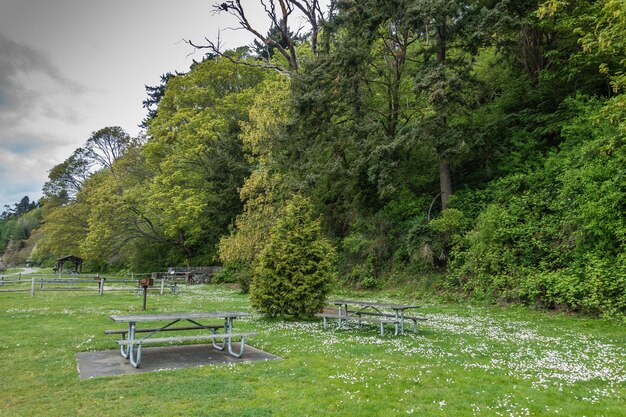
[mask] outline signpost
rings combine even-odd
[[[143,310],[146,310],[147,293],[148,287],[149,287],[153,286],[154,282],[153,278],[141,278],[139,281],[139,285],[144,288],[143,289]]]

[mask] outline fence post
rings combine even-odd
[[[34,297],[35,295],[35,277],[32,277],[31,292],[31,296]]]
[[[21,273],[22,272],[18,273],[18,281],[21,281]]]
[[[104,280],[105,282],[104,278],[100,278],[100,295],[103,295],[104,291]]]
[[[163,295],[164,291],[165,282],[165,278],[163,277],[162,276],[161,281],[160,294]]]

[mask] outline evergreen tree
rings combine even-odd
[[[145,89],[148,96],[146,99],[142,101],[142,105],[148,112],[147,116],[141,121],[140,127],[147,128],[151,120],[155,118],[157,114],[158,106],[165,93],[168,82],[175,77],[183,74],[168,72],[160,76],[160,84],[156,86],[151,86],[145,85]]]
[[[259,259],[258,265],[255,269],[250,292],[252,305],[261,312],[271,317],[279,316],[308,317],[320,311],[324,305],[333,277],[333,265],[335,254],[333,247],[322,235],[319,220],[314,220],[311,202],[297,195],[287,205],[272,231],[269,241]]]

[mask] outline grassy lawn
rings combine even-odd
[[[114,349],[116,338],[102,334],[105,329],[120,327],[108,319],[109,314],[141,313],[142,297],[132,293],[51,292],[39,293],[33,298],[27,293],[0,293],[0,394],[2,416],[335,416],[626,416],[626,328],[606,321],[535,312],[519,308],[503,309],[421,303],[429,321],[420,324],[420,333],[394,337],[391,331],[381,338],[376,326],[325,331],[319,322],[268,321],[256,315],[236,323],[237,330],[255,330],[262,333],[249,341],[252,345],[285,359],[279,361],[217,366],[83,380],[78,380],[75,352]],[[178,295],[149,294],[148,312],[241,310],[252,312],[246,297],[233,288],[214,286],[185,287]],[[365,297],[379,301],[416,302],[406,297],[370,293]],[[363,295],[345,293],[340,296],[363,297]]]

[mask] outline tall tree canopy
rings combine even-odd
[[[626,315],[626,221],[624,169],[626,165],[624,15],[622,1],[497,1],[336,0],[324,11],[316,0],[263,0],[264,21],[252,21],[248,2],[228,1],[215,4],[215,12],[232,14],[243,28],[256,36],[256,49],[222,50],[219,41],[191,45],[211,50],[206,60],[194,64],[188,73],[162,78],[162,85],[148,91],[147,141],[132,139],[114,127],[94,132],[84,146],[52,170],[45,188],[44,222],[49,251],[77,251],[100,265],[153,268],[176,263],[203,264],[219,261],[246,273],[242,284],[249,285],[251,277],[273,277],[282,245],[277,233],[289,219],[287,207],[295,195],[301,196],[325,239],[338,249],[334,264],[344,282],[363,287],[377,287],[398,276],[419,277],[430,271],[445,273],[438,285],[492,300],[513,300],[612,315]]]
[[[259,69],[236,65],[225,59],[209,59],[195,65],[189,73],[171,78],[159,103],[158,113],[149,122],[147,133],[150,139],[145,143],[132,139],[119,128],[105,128],[93,133],[86,143],[71,159],[57,168],[58,172],[47,185],[50,195],[72,195],[67,204],[54,210],[51,204],[45,228],[50,238],[47,252],[75,252],[102,265],[113,263],[138,267],[179,263],[212,263],[216,252],[216,244],[241,208],[238,191],[250,169],[243,155],[239,123],[247,118],[256,87],[264,78]]]

